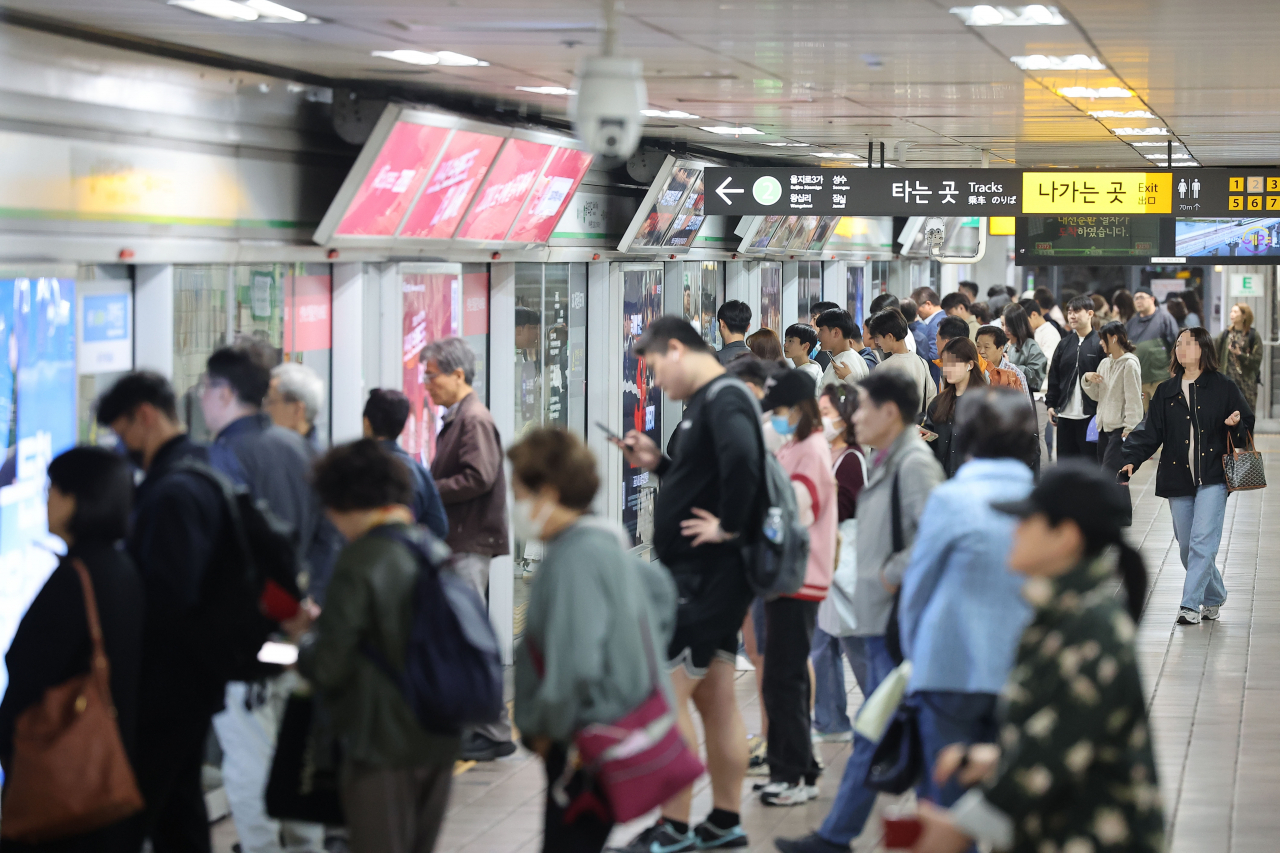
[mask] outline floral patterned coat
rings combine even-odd
[[[1146,710],[1134,652],[1135,625],[1114,592],[1112,561],[1103,558],[1081,564],[1063,577],[1030,579],[1023,592],[1037,612],[1022,637],[1006,693],[1001,739],[1002,758],[998,773],[985,792],[985,799],[1014,821],[1014,853],[1161,853],[1164,849],[1164,824]]]

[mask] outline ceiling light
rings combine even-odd
[[[557,86],[530,87],[522,86],[516,86],[516,90],[537,94],[565,96],[576,94],[576,91],[568,88]]]
[[[440,63],[440,59],[433,54],[415,50],[400,49],[387,51],[372,51],[371,56],[385,58],[414,65],[423,66],[435,65]]]
[[[1151,119],[1158,118],[1149,111],[1141,110],[1119,111],[1113,110],[1101,110],[1088,113],[1093,117],[1101,119],[1106,118],[1128,118]]]
[[[705,131],[717,134],[738,136],[743,135],[763,135],[764,132],[748,126],[712,126],[699,128]]]
[[[1119,87],[1110,87],[1094,88],[1078,87],[1065,87],[1057,90],[1058,95],[1068,98],[1087,98],[1091,99],[1102,98],[1122,98],[1133,97],[1133,92],[1127,89]]]
[[[1115,128],[1111,129],[1114,134],[1118,136],[1163,136],[1168,135],[1169,131],[1166,127],[1148,127],[1146,128]]]
[[[436,51],[435,55],[441,65],[448,66],[465,67],[488,66],[489,63],[470,56],[450,51]]]
[[[255,21],[260,17],[260,13],[247,5],[231,0],[169,0],[167,4],[224,20],[235,21]]]
[[[1177,160],[1184,159],[1194,159],[1188,153],[1181,152],[1173,154],[1173,159]],[[1167,159],[1167,154],[1147,154],[1143,155],[1148,159],[1157,159],[1162,160]]]
[[[1089,56],[1082,54],[1062,57],[1041,55],[1036,55],[1011,57],[1011,61],[1020,68],[1024,70],[1042,70],[1065,71],[1094,70],[1106,70],[1106,66],[1095,56]]]
[[[1130,142],[1129,144],[1134,147],[1155,147],[1157,146],[1163,148],[1170,143],[1168,142],[1147,142],[1140,141],[1136,142]],[[1181,145],[1183,144],[1175,140],[1171,142],[1174,146]]]
[[[985,4],[971,7],[954,7],[949,10],[951,14],[958,15],[967,26],[1021,26],[1064,25],[1068,22],[1055,7],[1038,4],[1011,7],[1003,6],[997,7]]]
[[[307,22],[310,18],[306,14],[268,0],[243,0],[243,5],[257,11],[263,16],[293,22]]]
[[[784,142],[764,142],[763,145],[774,147],[810,147],[810,144],[806,143]]]
[[[678,110],[674,110],[666,111],[654,109],[641,110],[644,116],[648,117],[674,119],[697,119],[701,117]]]
[[[853,153],[845,152],[838,153],[832,152],[809,152],[813,156],[841,159],[863,159],[861,156]]]

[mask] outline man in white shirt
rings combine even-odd
[[[856,332],[856,325],[851,315],[843,309],[831,309],[817,318],[817,333],[820,346],[831,354],[831,363],[823,374],[818,384],[819,394],[827,385],[842,383],[854,385],[870,373],[866,363],[852,342]]]
[[[1026,313],[1033,332],[1035,341],[1044,354],[1047,362],[1052,364],[1055,351],[1062,337],[1055,327],[1043,317],[1042,309],[1034,299],[1024,299],[1019,303]],[[1036,390],[1042,393],[1048,386],[1048,377],[1046,371],[1046,378],[1041,388]]]
[[[785,330],[783,344],[783,354],[790,360],[796,369],[809,374],[816,383],[820,383],[824,372],[823,368],[815,361],[810,358],[819,346],[817,333],[813,327],[806,324],[797,323],[790,326]],[[821,386],[819,385],[814,396],[821,395]]]
[[[886,358],[877,366],[877,370],[895,370],[906,374],[921,391],[921,411],[927,411],[928,405],[938,395],[937,387],[933,380],[926,361],[916,354],[909,351],[906,342],[911,336],[903,315],[895,309],[887,309],[869,318],[867,325],[867,330],[876,346],[886,354]]]

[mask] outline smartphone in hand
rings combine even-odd
[[[595,421],[595,426],[604,432],[607,438],[617,443],[623,443],[624,439],[613,431],[603,423],[599,421]]]

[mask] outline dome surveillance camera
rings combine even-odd
[[[569,104],[569,115],[574,124],[575,133],[594,154],[626,159],[634,152],[640,141],[644,120],[641,112],[647,105],[647,92],[643,78],[641,61],[637,59],[602,56],[586,58],[580,61],[575,78],[575,93]]]

